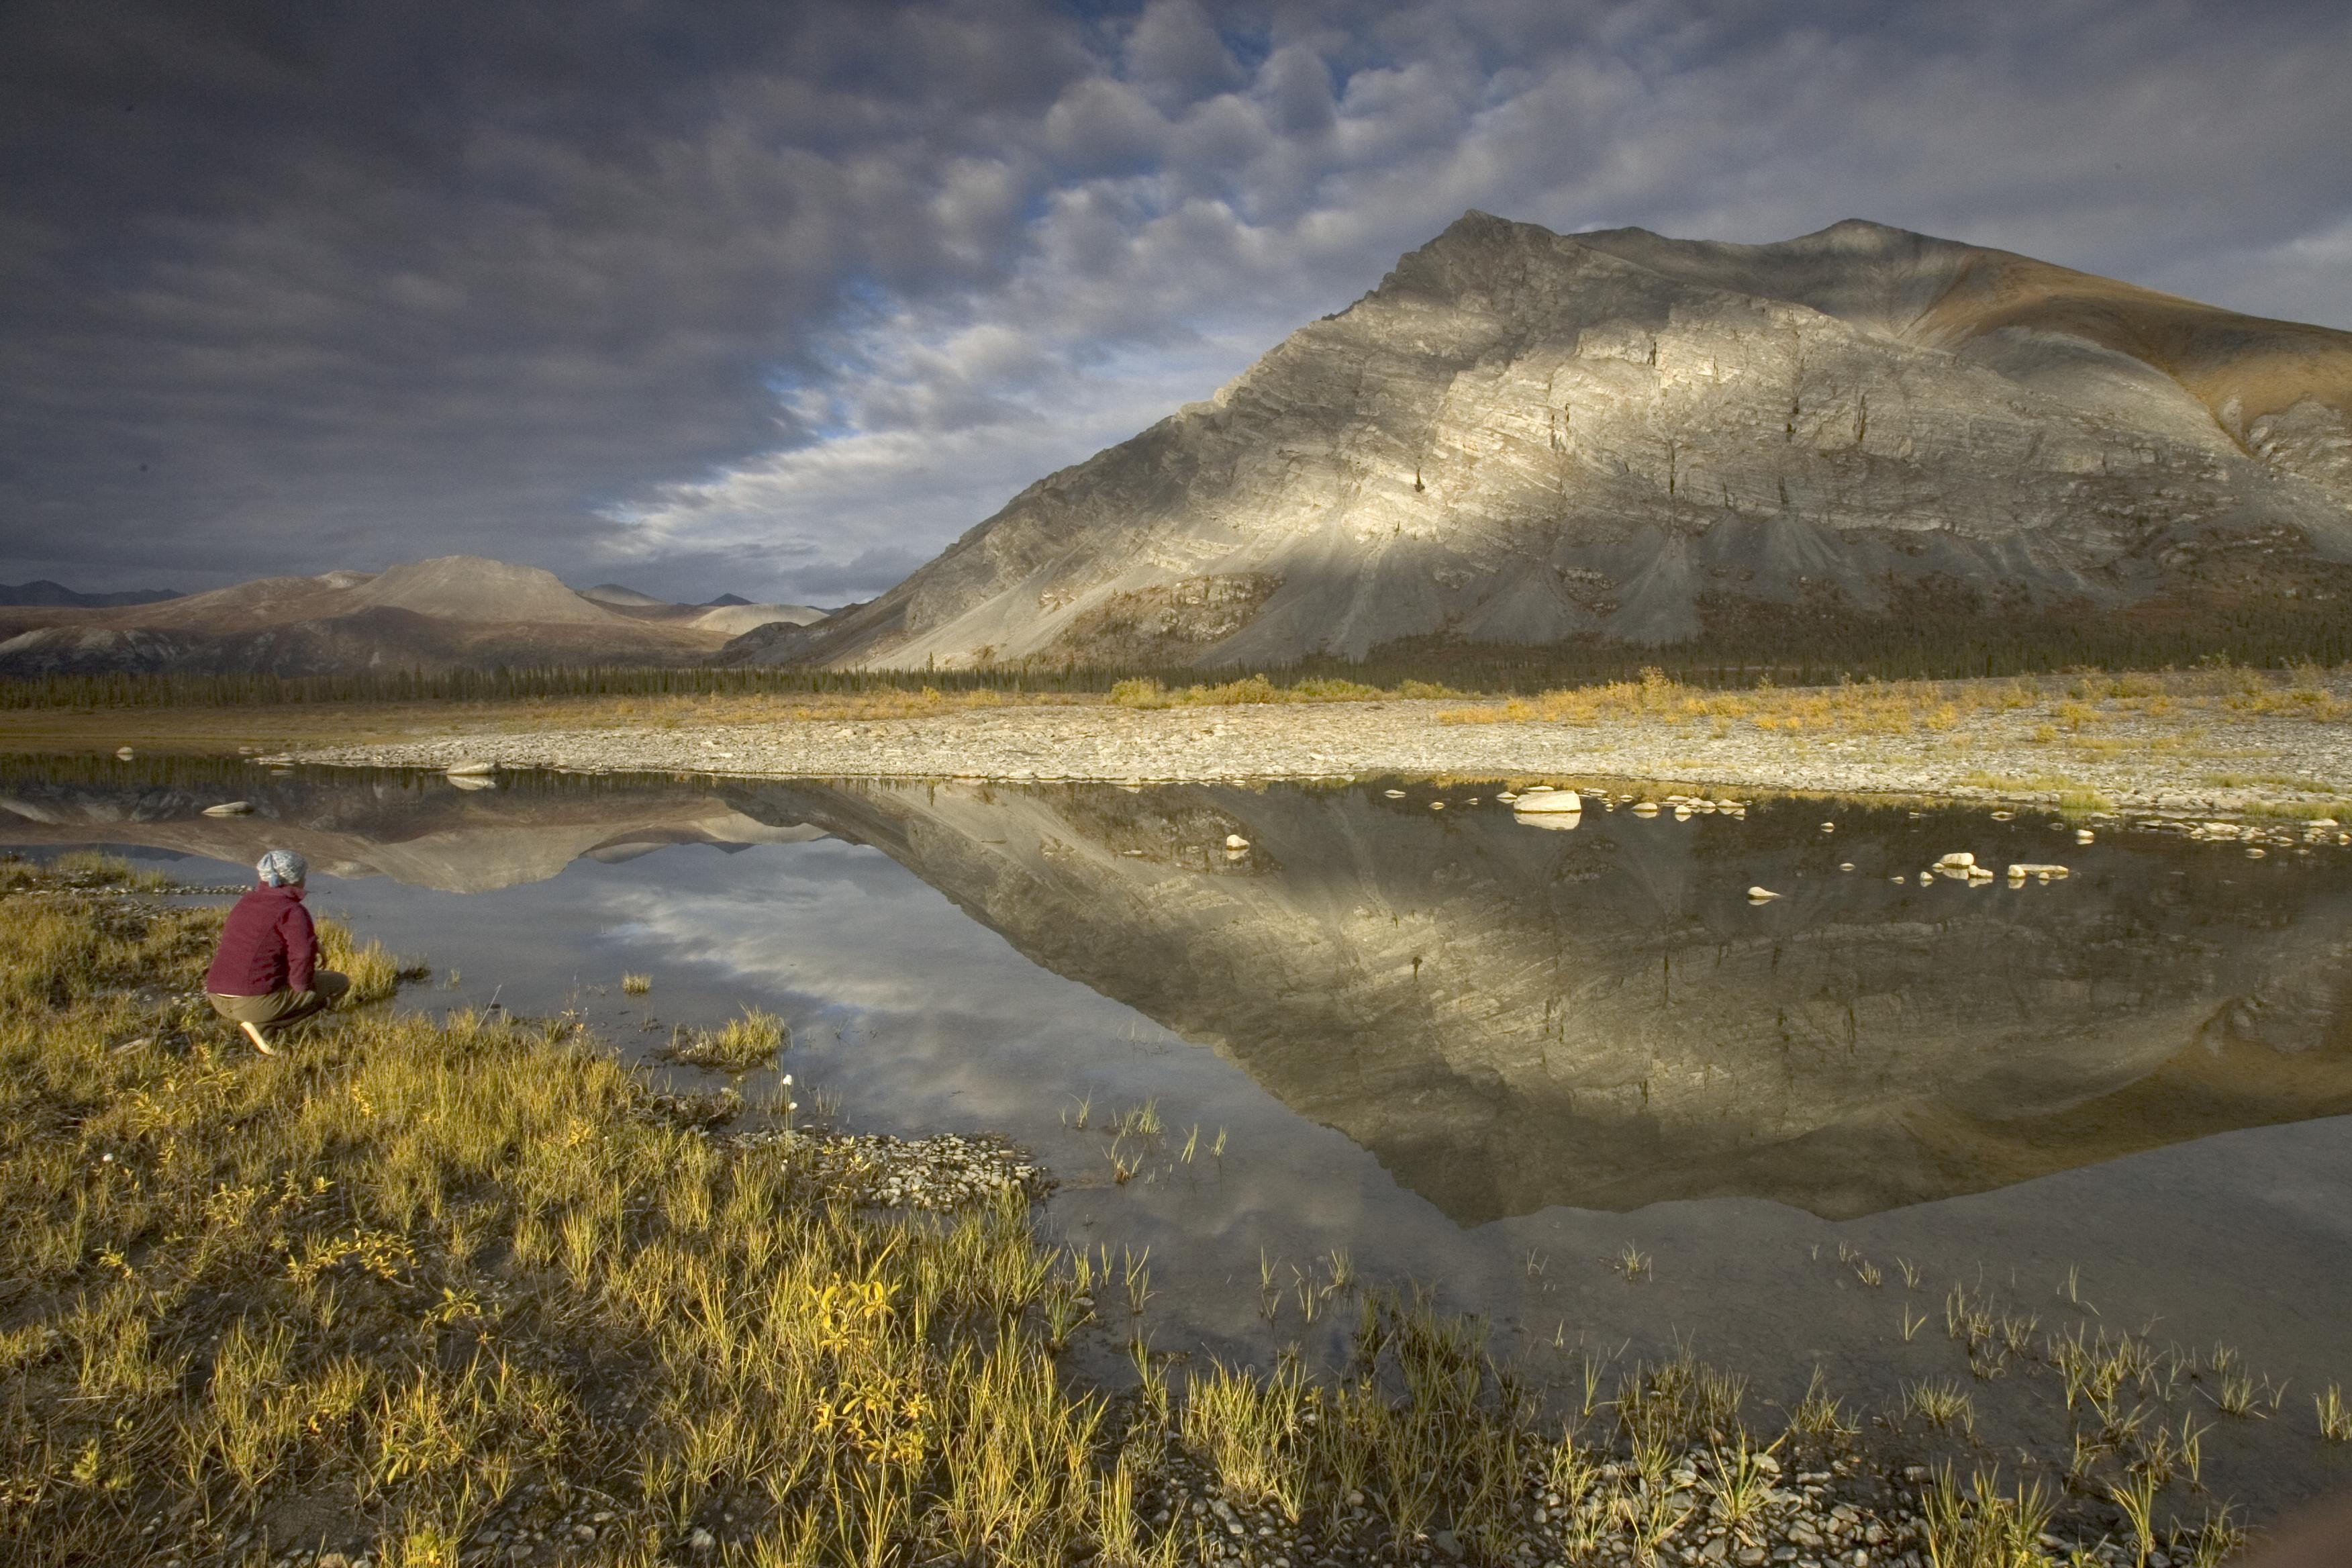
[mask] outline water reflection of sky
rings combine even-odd
[[[576,1008],[625,1053],[641,1054],[677,1024],[709,1025],[749,1005],[782,1014],[797,1042],[782,1064],[810,1091],[839,1096],[845,1124],[882,1131],[1000,1131],[1034,1146],[1064,1181],[1044,1223],[1071,1243],[1151,1248],[1156,1342],[1260,1360],[1280,1341],[1333,1351],[1353,1318],[1347,1302],[1311,1326],[1299,1321],[1294,1279],[1342,1249],[1367,1280],[1434,1282],[1443,1303],[1491,1317],[1498,1350],[1565,1381],[1580,1348],[1655,1354],[1684,1335],[1704,1353],[1755,1374],[1759,1398],[1793,1398],[1816,1359],[1832,1366],[1844,1392],[1882,1406],[1904,1381],[1967,1372],[1939,1327],[1943,1291],[1962,1280],[2053,1325],[2083,1313],[2056,1292],[2072,1267],[2100,1325],[2147,1327],[2188,1344],[2225,1339],[2296,1390],[2278,1420],[2232,1424],[2209,1444],[2219,1488],[2259,1507],[2308,1494],[2327,1479],[2308,1428],[2308,1390],[2352,1375],[2352,1119],[2330,1118],[2206,1136],[1981,1193],[1898,1207],[1841,1224],[1758,1196],[1661,1203],[1620,1214],[1556,1205],[1481,1224],[1461,1224],[1385,1168],[1380,1156],[1269,1093],[1229,1040],[1180,1036],[1139,1011],[1037,963],[879,847],[821,839],[735,847],[679,844],[614,862],[580,858],[551,878],[464,896],[372,878],[316,879],[313,906],[437,970],[411,1005],[503,1005],[525,1015]],[[1149,1099],[1167,1129],[1126,1185],[1113,1183],[1104,1124]],[[1976,1385],[1989,1438],[2064,1441],[2029,1407],[2021,1383]],[[1275,844],[1334,802],[1240,800]],[[189,880],[238,879],[243,865],[179,857],[173,868]],[[1271,1331],[1258,1315],[1261,1258],[1286,1296]],[[1649,1278],[1628,1285],[1608,1265],[1629,1244],[1649,1256]],[[992,861],[962,865],[964,896],[985,901]],[[1410,881],[1423,872],[1391,851],[1361,858]],[[1837,1255],[1854,1247],[1883,1272],[1873,1288]],[[654,977],[650,995],[625,996],[618,980],[631,971]],[[1897,1329],[1905,1311],[1937,1322],[1910,1342]],[[1172,938],[1156,961],[1183,966],[1196,955]],[[1901,1289],[1898,1258],[1920,1269],[1920,1289]],[[1177,1152],[1196,1124],[1201,1146],[1189,1164]],[[1451,858],[1477,836],[1448,828]]]

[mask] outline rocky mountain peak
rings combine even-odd
[[[1411,254],[1349,310],[1298,330],[1215,396],[1029,489],[886,596],[829,622],[778,657],[898,667],[1014,659],[1272,665],[1416,637],[1538,645],[1577,637],[1655,645],[1770,613],[1894,619],[1926,598],[2000,614],[2244,603],[2245,595],[2352,595],[2352,333],[2244,316],[2017,255],[1857,219],[1771,245],[1674,239],[1634,227],[1564,236],[1474,209]]]

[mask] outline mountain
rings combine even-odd
[[[739,604],[732,605],[706,607],[694,616],[691,624],[734,637],[761,626],[779,624],[804,627],[824,620],[830,613],[809,605]]]
[[[82,607],[89,608],[112,607],[156,603],[180,596],[176,591],[163,589],[138,590],[105,593],[77,592],[51,580],[42,579],[20,584],[0,584],[0,606]]]
[[[580,591],[580,596],[631,615],[676,621],[733,638],[763,626],[779,624],[802,627],[824,619],[829,612],[807,605],[752,603],[730,593],[705,605],[682,605],[658,599],[618,584],[602,584]]]
[[[605,584],[577,591],[581,596],[601,604],[622,607],[667,607],[669,602],[620,584]]]
[[[700,610],[652,618],[584,598],[546,571],[478,557],[453,556],[394,566],[378,574],[338,570],[320,576],[268,578],[150,605],[109,609],[32,608],[0,617],[0,677],[127,672],[252,673],[293,676],[378,670],[562,663],[686,663],[717,651],[733,632],[693,624]]]
[[[1897,622],[1927,612],[2002,616],[2121,610],[2156,617],[2352,600],[2352,333],[2242,315],[2010,253],[1854,220],[1776,245],[1673,240],[1637,228],[1567,236],[1473,211],[1402,261],[1370,295],[1292,335],[1213,397],[1031,487],[887,595],[775,655],[840,665],[915,667],[1019,659],[1274,665],[1315,653],[1355,657],[1402,637],[1538,645],[1575,637],[1656,645],[1795,614]]]

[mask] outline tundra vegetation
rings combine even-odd
[[[1965,1288],[1946,1300],[1947,1335],[1979,1377],[2034,1371],[2078,1417],[2066,1470],[2010,1480],[1974,1442],[1972,1397],[1952,1378],[1921,1381],[1875,1425],[1947,1462],[1896,1468],[1858,1446],[1861,1425],[1820,1376],[1769,1436],[1739,1379],[1682,1353],[1649,1365],[1583,1361],[1581,1397],[1547,1410],[1523,1375],[1489,1354],[1482,1325],[1364,1279],[1345,1253],[1265,1279],[1273,1325],[1353,1310],[1356,1327],[1337,1363],[1311,1368],[1295,1344],[1257,1369],[1202,1361],[1150,1345],[1149,1255],[1051,1246],[1016,1194],[940,1216],[858,1210],[861,1181],[817,1140],[719,1141],[667,1112],[643,1079],[574,1025],[458,1012],[438,1021],[381,1005],[419,971],[331,927],[328,953],[354,976],[353,1006],[312,1023],[276,1058],[247,1052],[196,994],[221,911],[171,904],[119,861],[0,862],[0,1531],[25,1564],[321,1562],[337,1552],[392,1568],[519,1563],[1170,1564],[1467,1559],[1478,1563],[1763,1561],[1786,1542],[1949,1568],[2020,1568],[2059,1560],[2043,1531],[2070,1531],[2108,1562],[2218,1563],[2243,1537],[2201,1484],[2202,1440],[2216,1423],[2287,1418],[2282,1390],[2220,1345],[2200,1357],[2106,1329],[2052,1329]],[[1127,1352],[1129,1373],[1081,1382],[1059,1359],[1083,1334]],[[1171,1131],[1152,1101],[1110,1113],[1107,1133],[1148,1146]],[[728,1065],[782,1047],[774,1019],[746,1014]],[[2343,1437],[2342,1401],[2328,1388],[2313,1439]],[[1628,1244],[1622,1271],[1645,1278],[1651,1261]]]

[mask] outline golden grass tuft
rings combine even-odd
[[[1339,678],[1320,677],[1302,679],[1279,687],[1261,673],[1233,680],[1171,689],[1155,677],[1123,679],[1113,686],[1107,700],[1112,706],[1145,710],[1188,706],[1219,707],[1303,703],[1359,702],[1394,700],[1460,699],[1465,694],[1434,683],[1408,679],[1391,689]]]
[[[1850,681],[1825,687],[1718,689],[1685,685],[1653,668],[1635,680],[1592,684],[1440,711],[1445,724],[1556,723],[1584,725],[1638,721],[1706,726],[1720,737],[1737,721],[1771,733],[1902,736],[1944,734],[1974,719],[2012,714],[2037,724],[2033,739],[2047,743],[2067,742],[2098,755],[2116,746],[2091,734],[2100,725],[2125,715],[2170,716],[2186,710],[2221,719],[2282,716],[2330,723],[2352,715],[2352,705],[2314,666],[2275,672],[2221,666],[2194,671],[2109,675],[2093,671],[2034,679]]]
[[[390,1560],[446,1561],[486,1523],[591,1489],[618,1505],[601,1552],[636,1562],[732,1509],[768,1533],[806,1527],[877,1561],[957,1532],[1003,1562],[1057,1563],[1092,1516],[1091,1436],[1101,1405],[1059,1386],[1038,1339],[1015,1326],[1041,1294],[1045,1262],[1015,1209],[887,1232],[831,1204],[794,1150],[729,1151],[643,1113],[647,1092],[607,1051],[567,1028],[460,1013],[442,1024],[379,1011],[328,1017],[296,1053],[257,1059],[193,1012],[185,1050],[111,1051],[131,1005],[109,991],[131,975],[197,984],[220,913],[167,910],[124,935],[89,903],[10,899],[0,967],[0,1274],[13,1282],[5,1353],[16,1386],[0,1449],[0,1519],[25,1563],[142,1560],[167,1540],[211,1559],[299,1495],[333,1544],[364,1543]],[[748,1016],[738,1036],[773,1047],[780,1026]]]
[[[400,961],[374,939],[361,945],[348,929],[334,920],[317,921],[320,966],[344,974],[352,983],[344,1005],[354,1005],[389,999],[402,982],[423,979],[430,973],[425,965]]]
[[[669,1058],[685,1064],[740,1073],[769,1063],[789,1042],[789,1032],[781,1018],[761,1009],[751,1008],[715,1030],[676,1030],[665,1053]]]

